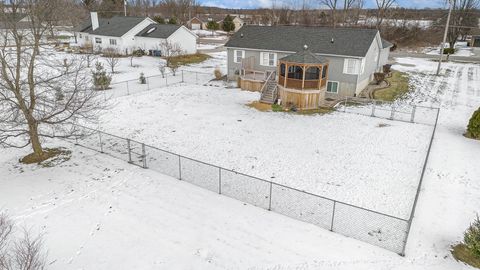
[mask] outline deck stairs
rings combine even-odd
[[[278,91],[278,87],[276,79],[276,73],[274,70],[268,77],[261,90],[261,97],[260,102],[268,104],[273,104],[276,102],[277,98]]]

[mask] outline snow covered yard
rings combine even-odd
[[[49,269],[326,269],[409,269],[473,269],[453,260],[449,251],[451,245],[462,239],[462,234],[480,208],[480,165],[480,142],[462,137],[467,122],[474,109],[480,107],[480,65],[448,63],[443,66],[442,77],[434,77],[435,63],[418,59],[398,59],[399,64],[393,68],[410,73],[413,91],[405,101],[419,104],[440,106],[442,111],[408,244],[405,258],[375,247],[331,233],[323,229],[247,205],[148,170],[142,169],[94,152],[65,144],[74,151],[72,159],[54,168],[18,165],[18,159],[30,150],[0,149],[0,208],[5,209],[20,223],[44,232],[49,252]],[[222,94],[240,101],[234,111],[224,111],[225,115],[241,124],[252,109],[245,108],[243,102],[258,98],[255,94],[238,92],[226,93],[227,89],[217,88],[216,96],[221,104]],[[197,120],[202,123],[217,116],[191,110],[179,120],[191,125],[186,119],[198,113]],[[279,114],[275,116],[285,121],[299,118],[302,122],[315,125],[317,117]],[[362,123],[363,116],[339,114],[340,128],[351,117]],[[133,104],[145,102],[144,97],[152,94],[146,93],[124,98]],[[174,104],[167,104],[172,108],[167,115],[182,113]],[[256,114],[259,119],[271,120],[270,113]],[[372,132],[373,121],[365,124],[365,133]],[[252,136],[231,142],[245,144]],[[397,128],[406,123],[392,122],[390,127]],[[169,127],[163,127],[173,133],[179,132]],[[166,90],[165,95],[179,95]],[[192,132],[189,137],[196,137],[199,132]],[[228,122],[224,125],[230,128],[234,125]],[[383,123],[391,123],[385,120],[374,119]],[[113,115],[107,115],[106,119],[114,119]],[[178,106],[185,102],[177,99]],[[371,138],[366,134],[362,134],[362,138]],[[262,121],[260,125],[272,125]],[[409,128],[408,133],[417,133]],[[296,133],[302,135],[303,128]],[[125,120],[125,125],[133,125]]]
[[[366,267],[376,264],[377,258],[385,257],[398,261],[400,257],[392,253],[370,245],[334,234],[310,224],[304,223],[227,198],[152,171],[143,169],[95,152],[56,141],[54,146],[63,145],[73,150],[72,159],[49,169],[35,165],[18,165],[18,157],[28,153],[28,149],[2,149],[0,173],[0,209],[7,211],[18,224],[44,234],[45,245],[48,249],[48,269],[276,269],[294,269],[299,266],[318,265],[325,269],[337,269],[338,264],[344,265],[344,269],[360,263]],[[353,248],[359,251],[345,258],[344,251]]]
[[[403,218],[408,218],[415,194],[432,127],[424,125],[406,123],[337,112],[325,115],[304,116],[285,113],[260,112],[245,105],[259,98],[258,94],[219,87],[209,87],[184,84],[153,90],[136,95],[115,99],[115,106],[102,117],[100,127],[104,131],[132,139],[192,158],[313,193],[319,195]]]

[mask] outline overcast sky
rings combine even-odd
[[[204,6],[213,6],[227,8],[249,8],[268,7],[272,7],[272,1],[276,1],[278,6],[283,0],[199,0]],[[413,8],[422,8],[429,7],[433,8],[444,7],[446,1],[442,0],[397,0],[398,5],[402,7]],[[366,0],[366,8],[375,7],[375,0]],[[287,3],[302,3],[302,0],[284,0]],[[315,3],[319,3],[319,0],[305,0],[310,2],[312,6],[315,6]],[[316,8],[320,5],[316,4]]]

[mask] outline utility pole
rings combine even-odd
[[[447,20],[445,28],[443,40],[441,45],[439,61],[436,74],[438,76],[439,74],[443,56],[445,44],[447,36],[449,25],[451,14],[453,6],[453,1],[456,1],[454,0],[449,0],[448,2],[450,6],[449,5],[449,10],[447,18]]]

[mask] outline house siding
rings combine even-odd
[[[335,97],[335,98],[347,96],[354,96],[357,84],[357,75],[343,74],[344,57],[321,55],[329,60],[328,80],[333,81],[339,81],[339,88],[338,93],[327,93],[325,97]],[[237,76],[235,72],[241,70],[241,63],[234,63],[234,50],[238,50],[235,48],[227,48],[227,58],[228,78],[234,80],[235,80]],[[245,49],[245,58],[251,57],[255,57],[255,63],[253,69],[259,71],[267,71],[276,70],[278,67],[269,67],[260,65],[260,55],[262,51],[252,50]],[[289,53],[277,52],[277,60],[291,54]]]

